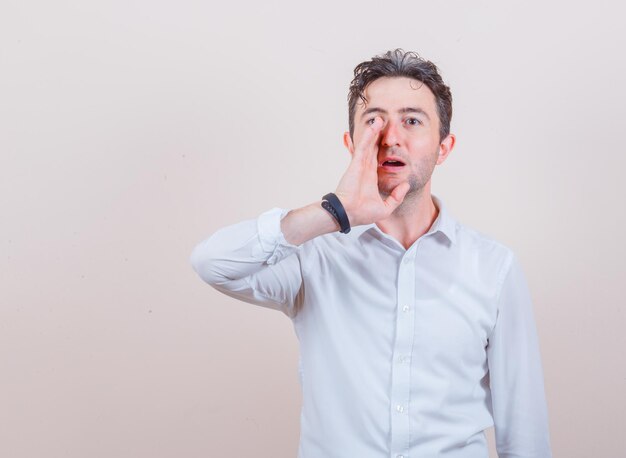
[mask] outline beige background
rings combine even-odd
[[[295,457],[298,442],[300,394],[297,378],[297,340],[287,316],[222,296],[195,276],[188,259],[194,245],[220,227],[253,217],[270,207],[302,207],[334,189],[349,160],[340,138],[347,125],[347,89],[356,63],[395,46],[418,51],[439,66],[454,96],[453,130],[458,144],[449,159],[435,170],[433,188],[459,220],[507,244],[520,256],[532,291],[541,346],[555,458],[625,457],[626,388],[624,290],[625,228],[623,135],[625,96],[623,12],[605,2],[502,2],[492,1],[316,3],[272,1],[213,5],[208,2],[131,0],[99,2],[3,0],[0,15],[0,456],[9,458],[212,457],[228,456]]]

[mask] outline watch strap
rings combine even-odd
[[[323,196],[321,206],[325,209],[330,212],[333,217],[337,220],[341,228],[340,232],[345,234],[349,233],[351,229],[349,220],[346,212],[338,197],[333,193],[329,193]]]

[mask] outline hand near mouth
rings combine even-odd
[[[341,179],[335,192],[347,212],[348,218],[352,226],[370,224],[388,217],[402,202],[410,187],[408,182],[399,183],[385,200],[380,195],[378,185],[378,141],[383,123],[381,118],[376,117],[373,124],[368,126],[361,139],[354,149],[351,162]],[[388,163],[380,166],[390,170],[395,167]]]

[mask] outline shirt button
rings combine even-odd
[[[404,458],[404,455],[397,455],[396,458]]]
[[[411,309],[410,308],[408,305],[404,305],[406,306],[403,306],[402,310],[405,312],[407,312]]]
[[[397,409],[398,412],[402,413],[404,411],[404,407],[401,405],[397,405],[396,409]]]
[[[407,264],[411,262],[412,260],[412,258],[410,257],[405,257],[403,260],[404,264]]]

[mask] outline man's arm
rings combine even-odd
[[[498,299],[498,309],[496,323],[490,335],[487,350],[493,415],[494,419],[496,446],[499,458],[551,458],[548,418],[538,337],[535,324],[530,293],[520,263],[512,252],[505,267],[505,271]]]
[[[328,212],[322,208],[321,201],[288,212],[277,207],[262,213],[259,217],[222,228],[196,246],[191,255],[190,261],[197,274],[206,282],[222,293],[247,302],[279,310],[293,317],[296,313],[294,302],[302,284],[300,263],[297,253],[301,244],[319,235],[338,230],[339,226]]]
[[[320,235],[327,233],[338,231],[340,228],[339,224],[330,213],[321,206],[321,200],[303,207],[289,212],[281,222],[281,229],[286,240],[291,244],[299,245]]]
[[[191,256],[191,262],[194,269],[203,280],[225,294],[247,302],[279,309],[292,318],[297,312],[294,302],[302,283],[300,261],[296,255],[300,245],[320,235],[339,230],[339,225],[328,211],[321,207],[321,200],[301,208],[287,212],[277,207],[262,214],[255,220],[249,220],[223,228],[196,246]],[[383,123],[378,116],[367,129],[360,142],[352,152],[352,159],[335,192],[346,212],[352,226],[368,224],[388,217],[402,201],[409,188],[409,183],[400,183],[385,200],[379,195],[377,168],[378,141]]]

